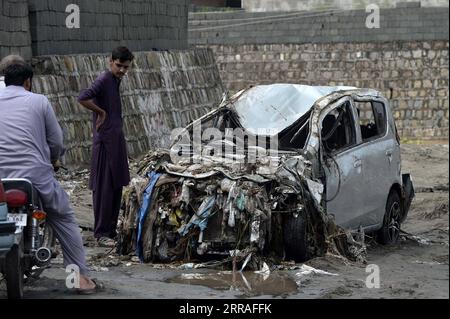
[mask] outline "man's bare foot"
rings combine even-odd
[[[88,277],[84,275],[80,275],[80,285],[79,290],[94,290],[96,287],[96,285],[94,281],[93,281]]]
[[[86,276],[82,275],[80,277],[80,288],[77,289],[77,293],[81,295],[89,295],[97,293],[101,291],[105,288],[103,283],[95,279],[92,279]]]

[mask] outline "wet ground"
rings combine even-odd
[[[303,265],[287,263],[275,268],[257,273],[248,271],[234,272],[197,268],[191,264],[140,264],[135,256],[120,257],[113,254],[110,249],[94,247],[89,229],[92,225],[92,210],[89,192],[86,188],[86,175],[81,174],[75,183],[66,182],[65,186],[71,194],[87,247],[88,257],[92,270],[92,276],[102,281],[106,286],[105,290],[94,296],[79,296],[65,287],[66,274],[60,258],[54,260],[51,269],[46,270],[39,280],[27,283],[25,290],[26,298],[162,298],[166,299],[181,298],[449,298],[449,268],[448,169],[449,157],[448,144],[404,145],[402,154],[404,171],[411,171],[416,189],[416,196],[409,215],[402,228],[406,233],[398,245],[390,247],[380,246],[368,238],[368,264],[360,264],[347,261],[338,256],[327,256],[311,260]],[[368,279],[375,269],[379,269],[379,288],[366,286],[377,282]],[[0,298],[6,298],[4,282],[0,286]]]

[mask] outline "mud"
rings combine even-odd
[[[66,273],[60,257],[54,260],[51,268],[45,271],[39,280],[27,282],[25,289],[25,298],[186,298],[379,298],[449,298],[449,216],[448,212],[449,156],[448,141],[437,144],[407,144],[402,146],[403,171],[411,171],[416,189],[416,197],[413,201],[409,215],[402,227],[405,232],[397,245],[392,247],[380,246],[367,236],[368,253],[367,264],[351,262],[339,256],[329,255],[311,260],[304,264],[318,271],[309,271],[300,264],[284,263],[275,269],[270,269],[270,274],[257,274],[253,272],[236,273],[222,272],[179,263],[167,264],[140,264],[136,256],[117,256],[109,249],[95,247],[91,233],[93,221],[90,191],[86,188],[87,172],[63,176],[65,188],[69,191],[82,229],[93,277],[103,281],[106,286],[105,290],[94,296],[79,296],[65,286]],[[380,272],[380,288],[368,288],[366,284],[367,277],[370,273],[366,271],[367,265],[377,265]],[[0,298],[6,298],[4,280],[0,285]]]

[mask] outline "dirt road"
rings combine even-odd
[[[409,215],[402,228],[411,235],[404,236],[399,244],[393,247],[385,247],[368,240],[368,262],[371,272],[366,272],[367,265],[352,263],[336,257],[328,256],[311,260],[306,265],[327,273],[311,273],[312,270],[301,265],[285,265],[284,270],[273,271],[269,274],[258,274],[247,272],[235,274],[207,269],[189,269],[191,265],[179,265],[141,264],[134,258],[121,258],[108,253],[108,249],[93,247],[90,232],[86,230],[82,233],[86,241],[89,260],[92,267],[92,275],[105,283],[106,290],[90,298],[283,298],[449,298],[449,217],[448,213],[449,161],[449,149],[448,144],[410,145],[402,145],[403,172],[411,172],[416,190],[416,197],[413,202]],[[39,280],[27,284],[25,290],[26,298],[86,298],[75,294],[66,288],[65,283],[66,274],[60,257],[53,262],[51,269],[46,270]],[[71,196],[80,224],[86,229],[92,226],[92,210],[89,192],[86,188],[86,174],[81,173],[78,180],[64,183]],[[380,287],[368,288],[366,284],[367,278],[375,270],[379,270],[380,278]],[[0,298],[6,298],[4,281],[0,286]]]

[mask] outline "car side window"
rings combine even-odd
[[[386,113],[384,104],[380,102],[376,101],[355,101],[355,105],[358,115],[359,127],[360,125],[362,140],[363,142],[369,140],[382,136],[386,133]]]
[[[356,132],[353,117],[351,110],[350,102],[347,102],[329,112],[322,121],[321,138],[323,147],[327,153],[334,153],[347,148],[355,144],[356,144]]]

